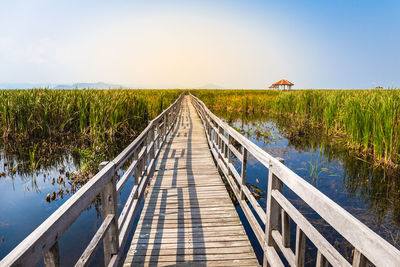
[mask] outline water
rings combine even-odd
[[[345,209],[394,246],[400,249],[400,204],[400,183],[399,176],[395,174],[390,175],[381,169],[375,169],[363,159],[358,158],[350,153],[347,149],[329,145],[323,134],[303,137],[293,142],[284,136],[284,125],[276,120],[261,121],[257,120],[250,121],[242,120],[236,120],[229,123],[262,149],[275,157],[280,157],[285,160],[285,164],[297,174]],[[321,218],[314,212],[288,188],[284,186],[284,194],[323,235],[333,245],[350,261],[352,257],[351,252],[352,246],[345,240]],[[261,206],[265,209],[266,203],[266,194],[268,178],[268,171],[265,167],[250,156],[247,171],[247,182]],[[250,238],[259,259],[262,255],[262,250],[258,245],[256,239],[249,226],[245,224],[246,231],[250,234]],[[315,264],[316,250],[311,244],[307,244],[308,249],[306,261],[309,266]],[[295,230],[293,220],[291,226],[291,244],[294,252]],[[245,217],[239,206],[236,207],[243,221]],[[240,169],[239,164],[235,168]]]
[[[294,142],[284,137],[284,125],[275,120],[259,121],[236,120],[230,122],[231,125],[243,131],[246,137],[273,156],[283,158],[287,166],[353,215],[393,245],[400,249],[400,183],[398,175],[391,175],[380,169],[373,169],[369,163],[357,158],[344,148],[333,146],[321,135],[303,137]],[[20,164],[26,160],[0,152],[0,173],[6,172],[6,176],[0,177],[0,259],[6,255],[70,197],[71,193],[47,203],[45,195],[60,190],[60,185],[56,183],[52,184],[52,179],[60,176],[65,177],[65,171],[72,172],[79,168],[79,160],[75,158],[67,151],[64,155],[59,155],[55,161],[39,170],[33,172]],[[62,265],[73,265],[82,253],[102,222],[100,202],[96,201],[86,209],[60,240],[61,261]],[[325,237],[349,259],[351,258],[351,247],[317,215],[313,212],[292,192],[288,188],[284,188],[284,194],[316,227]],[[261,206],[265,209],[268,170],[250,156],[248,161],[247,182]],[[237,210],[258,256],[261,260],[262,252],[239,206]],[[133,185],[134,180],[130,179],[118,197],[120,213]],[[307,245],[307,265],[312,265],[316,253],[315,249]],[[100,246],[91,265],[102,265],[103,260],[102,249]],[[294,244],[295,225],[292,221],[291,226],[292,240],[291,244]],[[9,172],[15,168],[15,173]],[[123,175],[123,169],[118,174]]]
[[[5,172],[6,176],[0,177],[0,260],[5,256],[67,200],[71,197],[71,193],[62,196],[57,195],[57,200],[48,202],[46,200],[46,196],[54,191],[59,192],[60,188],[64,189],[69,188],[68,179],[66,181],[66,187],[60,185],[56,182],[52,183],[53,177],[57,181],[58,176],[66,177],[65,172],[73,172],[80,168],[79,160],[73,158],[68,152],[63,155],[58,155],[57,160],[44,168],[36,171],[32,171],[26,168],[26,163],[22,169],[23,160],[13,155],[6,155],[2,151],[0,154],[0,173]],[[61,259],[62,266],[70,266],[75,264],[102,222],[100,201],[97,199],[84,211],[59,240]],[[118,208],[121,213],[123,206],[126,201],[133,184],[133,179],[129,179],[118,198]],[[91,263],[92,266],[99,266],[103,265],[103,260],[102,247],[100,247]],[[124,169],[117,173],[122,176]],[[44,265],[42,261],[39,265]],[[15,169],[15,173],[11,170]]]

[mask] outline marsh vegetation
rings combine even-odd
[[[200,90],[195,92],[213,111],[228,113],[228,117],[236,118],[238,113],[244,116],[252,115],[287,118],[291,121],[290,130],[286,132],[291,139],[298,139],[312,130],[330,137],[331,141],[345,145],[361,156],[368,156],[374,165],[381,165],[391,169],[398,169],[400,162],[400,90],[393,89],[391,90],[312,90],[290,91],[242,90],[216,90],[212,91]]]

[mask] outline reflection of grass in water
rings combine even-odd
[[[327,174],[330,170],[326,167],[322,167],[327,164],[327,160],[324,156],[323,146],[320,146],[319,149],[318,156],[317,154],[316,156],[314,152],[311,152],[311,156],[309,161],[307,162],[308,166],[308,168],[299,168],[296,170],[302,170],[309,171],[308,176],[311,182],[314,186],[318,187],[318,183],[320,179],[322,174]],[[336,174],[331,174],[328,176],[339,176]]]
[[[33,171],[37,169],[40,161],[40,158],[36,163],[35,159],[35,155],[38,145],[39,144],[35,144],[33,150],[31,151],[29,151],[30,165],[31,170]]]
[[[24,186],[24,190],[27,191],[34,191],[38,193],[41,193],[39,186],[38,187],[36,176],[29,177],[30,179],[30,187],[25,184]]]

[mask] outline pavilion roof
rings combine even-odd
[[[294,85],[294,84],[285,79],[283,79],[273,84],[274,85]]]

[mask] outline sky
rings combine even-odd
[[[143,88],[198,88],[206,85],[227,88],[266,88],[272,83],[284,78],[294,83],[296,88],[372,88],[378,85],[391,88],[400,86],[400,1],[396,0],[327,0],[321,1],[301,0],[282,0],[270,1],[242,0],[160,1],[148,0],[144,1],[62,0],[0,0],[0,83],[36,83],[69,84],[80,82],[103,82]]]

